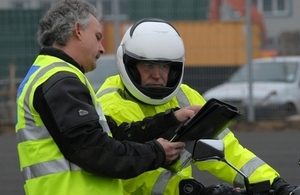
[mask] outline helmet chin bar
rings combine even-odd
[[[149,88],[145,90],[145,88],[140,86],[139,90],[135,85],[131,85],[130,88],[126,88],[126,91],[135,99],[143,103],[151,105],[161,105],[166,103],[172,99],[177,92],[179,88],[174,87],[174,89],[169,91],[167,87],[147,87]],[[141,89],[142,90],[145,91],[146,94],[142,93]]]
[[[162,99],[168,96],[174,91],[174,87],[156,87],[142,86],[138,85],[140,86],[136,86],[142,93],[149,97],[153,99]]]

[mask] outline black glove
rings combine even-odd
[[[300,193],[300,187],[298,186],[292,186],[289,184],[285,182],[286,181],[279,177],[277,178],[275,178],[273,183],[271,187],[274,191],[276,195],[299,195]]]
[[[200,194],[202,195],[240,195],[244,194],[241,190],[233,187],[226,183],[220,183],[222,184],[218,184],[210,186],[205,188],[203,193]]]

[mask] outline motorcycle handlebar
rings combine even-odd
[[[298,187],[289,195],[300,195],[300,187]]]
[[[235,195],[275,195],[274,191],[272,190],[270,190],[266,192],[259,192],[257,193],[249,192],[244,188],[242,189],[237,189],[237,194]]]

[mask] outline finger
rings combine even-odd
[[[191,107],[189,108],[195,112],[197,112],[203,107],[201,106],[192,105],[193,106],[189,106]]]
[[[183,142],[172,142],[171,145],[172,143],[174,148],[182,150],[182,148],[186,147],[185,146],[185,143]]]

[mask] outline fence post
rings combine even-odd
[[[10,124],[14,124],[15,115],[16,105],[16,91],[17,93],[16,84],[16,67],[14,63],[11,63],[9,66],[9,95],[8,93],[9,103],[8,108],[10,109],[8,110],[9,116],[9,122]]]

